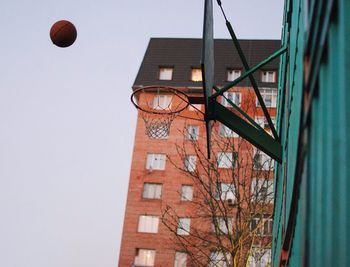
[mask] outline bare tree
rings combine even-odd
[[[207,158],[204,141],[198,137],[192,127],[187,127],[183,130],[184,140],[180,144],[176,144],[177,157],[169,157],[170,162],[179,170],[190,178],[193,189],[193,196],[184,192],[179,192],[183,201],[190,200],[186,204],[186,215],[178,206],[167,204],[163,207],[162,216],[162,222],[172,234],[174,249],[187,254],[187,266],[268,266],[271,243],[271,237],[273,202],[273,161],[246,141],[224,126],[217,123],[213,132],[212,138],[211,159]]]

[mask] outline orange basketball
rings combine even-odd
[[[64,20],[60,20],[53,24],[50,31],[50,37],[53,43],[54,44],[59,47],[63,47],[62,48],[71,46],[75,41],[77,36],[77,31],[75,27],[71,22]]]

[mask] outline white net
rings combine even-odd
[[[160,86],[148,86],[134,91],[131,98],[132,103],[137,107],[145,123],[146,129],[145,128],[146,133],[150,138],[157,139],[164,139],[169,136],[171,124],[177,115],[185,109],[186,109],[189,104],[187,95],[181,91],[175,88]]]

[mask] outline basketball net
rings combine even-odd
[[[131,101],[138,110],[145,124],[145,132],[151,139],[164,139],[168,137],[170,133],[170,128],[173,121],[179,113],[187,108],[189,104],[188,98],[186,94],[175,88],[164,86],[148,86],[135,90],[131,96]]]

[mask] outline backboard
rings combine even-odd
[[[213,0],[205,0],[204,11],[203,36],[202,43],[202,62],[201,62],[203,82],[203,88],[205,107],[205,118],[207,137],[207,146],[208,158],[210,158],[211,144],[211,134],[213,121],[218,121],[235,132],[274,159],[281,163],[282,152],[282,148],[279,142],[279,138],[273,124],[268,111],[261,95],[257,84],[252,74],[260,68],[282,53],[286,52],[286,48],[282,48],[253,68],[249,67],[248,62],[238,40],[230,23],[227,19],[221,4],[221,1],[217,1],[221,9],[226,22],[226,26],[231,36],[234,45],[238,53],[246,72],[234,81],[229,82],[220,89],[214,86],[214,75],[215,71],[214,52],[213,19]],[[242,114],[245,118],[244,120],[238,115],[223,106],[216,101],[216,96],[221,95],[235,85],[244,78],[249,78],[257,98],[264,114],[272,131],[273,137],[269,135],[252,119],[235,105],[232,106]],[[213,93],[214,87],[217,92]]]
[[[202,48],[202,60],[201,64],[202,72],[203,87],[205,102],[205,119],[206,123],[207,143],[208,158],[210,158],[210,150],[212,123],[213,108],[210,102],[214,84],[214,48],[213,25],[213,5],[212,0],[205,0],[204,13],[203,31]]]

